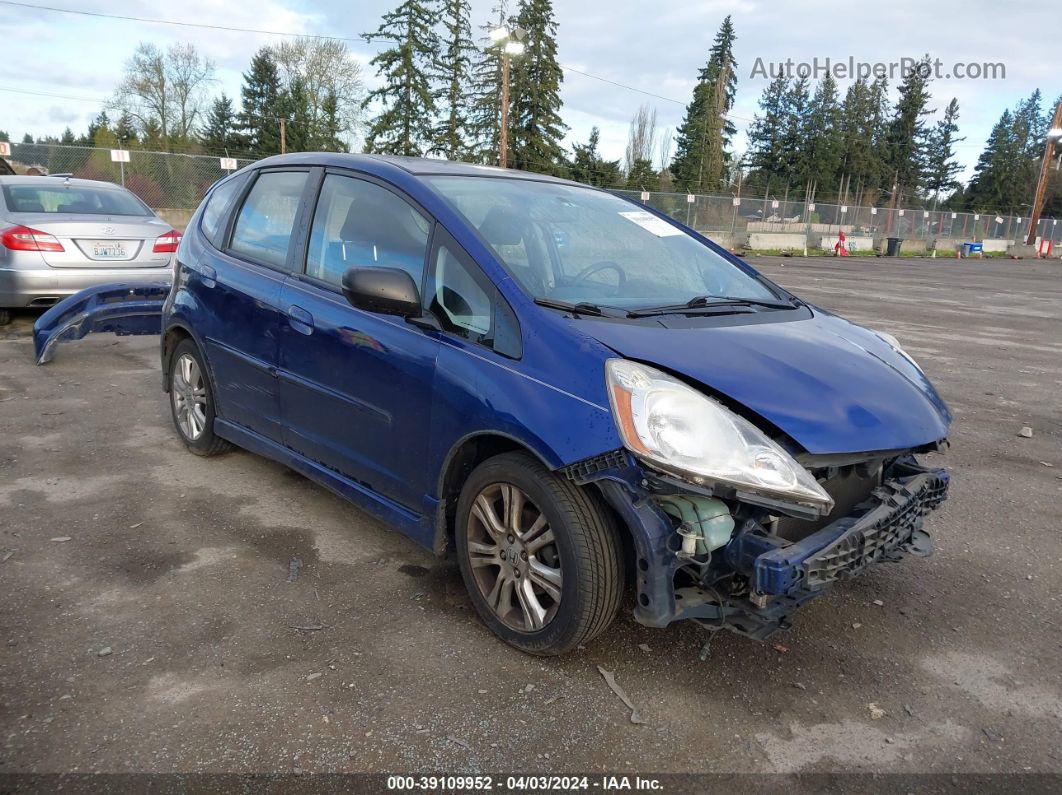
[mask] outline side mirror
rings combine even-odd
[[[413,279],[406,271],[396,268],[356,267],[347,270],[343,275],[342,284],[343,293],[352,306],[369,311],[400,316],[406,318],[419,317],[422,313],[419,291]]]

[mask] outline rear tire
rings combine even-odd
[[[608,513],[592,496],[567,480],[553,474],[528,453],[514,452],[493,457],[475,468],[464,485],[458,503],[455,532],[457,553],[464,582],[479,616],[502,640],[528,653],[546,656],[562,654],[600,634],[613,621],[622,597],[624,581],[620,539]]]
[[[12,314],[10,310],[6,309],[0,308],[0,326],[4,326],[9,325],[12,321]]]
[[[192,339],[185,339],[178,344],[171,357],[169,377],[171,413],[175,427],[181,440],[189,451],[199,456],[213,456],[231,449],[232,445],[214,433],[213,426],[215,416],[214,389],[200,351]]]

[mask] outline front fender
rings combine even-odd
[[[111,284],[91,287],[68,297],[51,308],[36,321],[33,332],[36,362],[39,366],[54,359],[56,345],[60,342],[80,339],[93,332],[112,332],[119,336],[134,335],[156,335],[161,333],[161,316],[164,303],[170,291],[169,283],[145,284]]]

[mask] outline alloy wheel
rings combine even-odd
[[[473,502],[467,524],[467,556],[473,578],[488,606],[501,621],[511,628],[525,632],[541,630],[554,618],[560,605],[563,580],[556,538],[545,516],[526,493],[510,483],[494,483],[482,489]]]
[[[191,354],[184,353],[177,360],[174,367],[171,388],[171,394],[174,412],[180,430],[189,441],[196,441],[206,429],[207,392],[203,375],[198,363]]]

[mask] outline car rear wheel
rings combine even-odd
[[[214,391],[198,348],[191,339],[185,339],[177,345],[171,359],[169,378],[172,417],[178,434],[190,452],[203,456],[215,455],[230,449],[231,445],[213,432],[215,413],[213,397]]]
[[[4,326],[10,324],[12,321],[12,315],[10,309],[4,309],[0,308],[0,326]]]
[[[471,599],[482,620],[502,639],[521,650],[538,655],[559,655],[595,637],[611,623],[621,601],[623,582],[621,543],[609,515],[588,493],[550,472],[527,453],[513,452],[489,459],[474,470],[463,487],[458,504],[455,533],[460,569]]]

